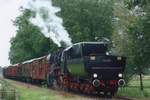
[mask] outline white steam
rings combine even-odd
[[[52,1],[50,0],[26,0],[26,2],[25,6],[23,6],[24,8],[29,9],[34,12],[35,12],[35,16],[30,19],[31,23],[32,23],[40,28],[42,32],[45,36],[49,38],[50,37],[53,41],[55,43],[60,47],[61,46],[61,42],[65,43],[66,46],[68,46],[72,44],[71,42],[71,38],[70,38],[68,33],[63,26],[63,22],[62,18],[61,18],[57,16],[56,17],[56,13],[57,13],[62,10],[59,7],[55,7],[52,5]]]

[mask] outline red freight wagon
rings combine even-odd
[[[47,76],[50,71],[50,65],[46,57],[48,56],[44,56],[42,57],[26,61],[25,62],[13,65],[11,65],[5,69],[5,73],[4,71],[5,76],[7,76],[9,78],[14,78],[19,80],[28,81],[26,80],[31,81],[29,80],[35,81],[35,80],[37,81],[38,79],[39,82],[46,81]]]
[[[17,66],[16,68],[17,65],[18,64],[14,65],[13,65],[7,68],[6,67],[6,71],[5,74],[9,77],[15,78],[17,73]]]
[[[30,66],[31,68],[32,66],[32,70],[30,70],[32,74],[31,78],[35,80],[46,80],[46,77],[50,69],[50,65],[46,59],[46,56],[39,58],[34,60]]]

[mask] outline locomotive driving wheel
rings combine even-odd
[[[48,87],[55,89],[59,89],[59,87],[58,80],[56,79],[58,79],[55,75],[53,71],[49,73],[47,77],[47,83]]]
[[[52,88],[56,90],[59,90],[60,88],[57,80],[55,79],[54,79],[52,84]]]
[[[68,79],[63,77],[61,85],[61,89],[65,91],[65,92],[69,92],[70,88],[69,90],[69,80]]]
[[[54,78],[52,74],[53,73],[49,73],[47,76],[47,85],[48,87],[52,87],[52,85]]]

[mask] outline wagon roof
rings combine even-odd
[[[43,56],[41,57],[32,59],[22,62],[22,64],[25,64],[30,63],[34,61],[42,59],[46,57],[47,56]]]

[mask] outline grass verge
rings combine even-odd
[[[14,87],[4,80],[2,79],[0,79],[0,86],[1,84],[0,91],[0,100],[2,99],[3,100],[16,100],[17,98],[17,93]]]
[[[66,93],[62,91],[51,90],[47,88],[43,88],[30,85],[29,85],[22,83],[21,84],[17,82],[10,80],[7,81],[12,84],[14,87],[15,85],[15,87],[19,93],[20,97],[19,100],[86,100],[88,99],[74,94],[68,93]]]
[[[144,90],[142,93],[140,89],[140,84],[139,80],[136,79],[135,81],[134,79],[130,81],[128,85],[128,86],[120,88],[119,87],[118,94],[118,95],[123,96],[132,97],[130,98],[135,98],[137,100],[150,100],[150,79],[144,79],[143,82],[144,86]]]

